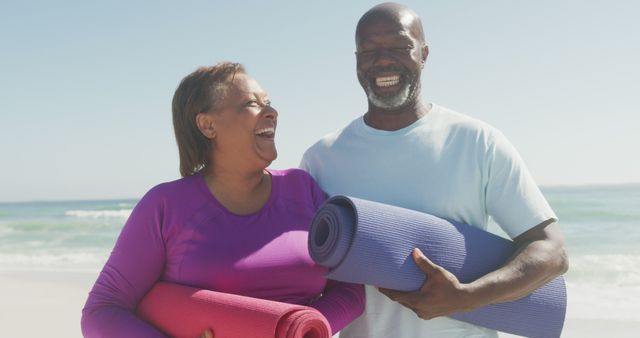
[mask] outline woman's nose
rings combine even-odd
[[[277,119],[278,114],[277,110],[269,105],[268,105],[263,108],[263,114],[265,118],[272,119]]]

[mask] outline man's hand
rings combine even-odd
[[[450,272],[432,262],[417,249],[413,250],[413,258],[418,267],[428,275],[427,280],[417,292],[403,292],[385,289],[378,289],[385,295],[411,309],[422,319],[429,319],[439,316],[445,316],[457,312],[469,311],[485,305],[512,301],[524,297],[562,273],[566,272],[568,268],[568,259],[565,251],[563,238],[558,225],[551,219],[528,230],[514,239],[515,251],[502,267],[483,276],[472,282],[463,284]]]
[[[468,292],[465,284],[460,283],[458,279],[450,272],[429,260],[417,247],[412,253],[413,258],[418,267],[427,274],[427,278],[425,282],[419,290],[412,292],[404,292],[387,289],[379,288],[379,291],[387,296],[391,299],[414,311],[420,319],[431,319],[436,317],[449,315],[456,312],[472,310],[474,307],[469,303],[467,297]]]

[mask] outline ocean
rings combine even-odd
[[[0,270],[18,271],[99,271],[107,258],[123,225],[138,200],[106,200],[100,201],[29,202],[25,203],[0,203]]]
[[[640,184],[609,186],[555,187],[543,188],[543,192],[559,217],[570,259],[570,269],[565,276],[568,289],[568,316],[578,318],[640,320]],[[6,203],[0,203],[0,271],[81,271],[98,273],[108,256],[120,231],[137,200],[123,200]],[[493,224],[490,229],[500,235],[501,231]]]

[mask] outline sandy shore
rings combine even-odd
[[[594,338],[598,337],[617,338],[629,338],[638,337],[638,333],[640,329],[640,321],[620,321],[596,319],[575,318],[567,317],[561,337],[564,338]],[[508,338],[521,337],[513,335],[500,333],[499,338]]]
[[[0,336],[16,338],[27,337],[55,337],[66,338],[81,337],[80,326],[80,314],[88,293],[98,273],[80,272],[14,272],[0,271],[0,328],[2,332]],[[598,319],[575,318],[569,313],[562,336],[564,338],[614,337],[618,338],[637,337],[640,330],[640,321],[621,321]],[[500,334],[500,338],[512,338],[517,336],[505,334]]]
[[[80,329],[80,314],[88,293],[95,280],[97,273],[65,272],[12,272],[0,271],[0,336],[17,338],[26,337],[82,337]]]

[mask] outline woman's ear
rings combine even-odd
[[[215,124],[215,120],[211,113],[198,113],[196,116],[196,124],[201,133],[208,139],[213,139],[216,137]]]

